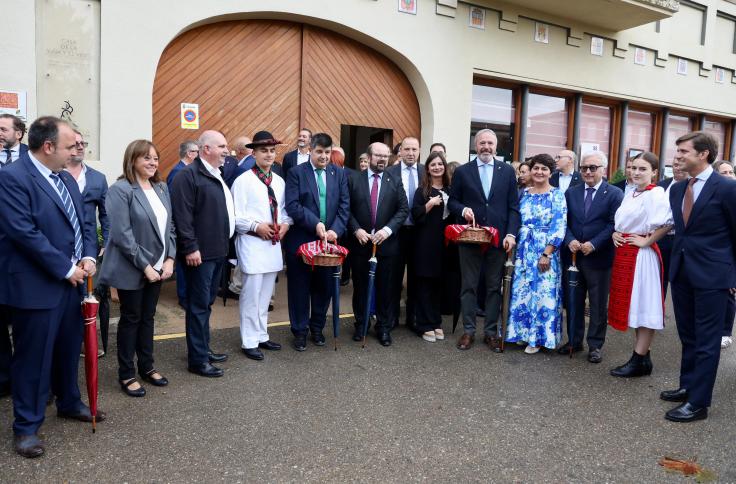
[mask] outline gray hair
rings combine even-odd
[[[197,146],[197,142],[190,140],[183,142],[179,145],[179,158],[182,159],[185,157],[192,146]]]
[[[595,151],[590,151],[585,153],[581,158],[581,163],[590,157],[597,157],[602,164],[603,168],[608,166],[608,160],[607,156],[604,152],[597,150],[593,150]]]
[[[498,137],[494,131],[490,129],[486,128],[478,131],[475,135],[475,139],[484,134],[490,133],[491,134],[495,137],[494,138],[498,139]]]

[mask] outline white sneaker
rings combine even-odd
[[[424,340],[430,342],[436,342],[436,335],[434,331],[430,331],[423,333],[422,338]]]
[[[528,345],[525,349],[524,353],[525,352],[527,354],[534,354],[540,351],[540,347],[539,347]]]
[[[434,331],[436,340],[444,340],[445,338],[444,333],[442,329],[437,329]]]
[[[725,349],[731,346],[733,342],[732,337],[727,336],[723,336],[721,339],[721,349]]]

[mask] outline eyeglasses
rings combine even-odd
[[[197,149],[193,150],[188,150],[189,153],[199,153],[199,150]]]
[[[75,145],[77,147],[83,148],[87,148],[89,145],[89,143],[85,141],[81,141],[83,142],[76,142]]]
[[[566,155],[562,156],[557,156],[553,159],[556,161],[558,161],[563,158],[572,158],[569,156]]]
[[[587,171],[594,172],[598,170],[598,169],[602,167],[602,164],[601,166],[595,165],[588,165],[584,166],[580,166],[580,171],[582,172]]]

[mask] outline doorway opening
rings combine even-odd
[[[345,152],[345,166],[355,169],[359,169],[358,164],[358,159],[361,154],[366,152],[367,148],[371,143],[378,142],[384,143],[391,148],[393,141],[393,129],[348,125],[341,125],[340,145]]]

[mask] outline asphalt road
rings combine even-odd
[[[149,394],[141,400],[124,396],[117,385],[114,353],[101,360],[101,408],[109,413],[94,435],[87,424],[58,420],[51,406],[41,433],[47,444],[47,455],[35,460],[22,459],[12,451],[11,400],[0,399],[0,482],[252,482],[353,481],[390,482],[426,481],[441,482],[693,482],[666,472],[657,463],[662,456],[694,458],[723,482],[736,482],[736,349],[724,350],[710,419],[688,425],[666,422],[662,415],[674,405],[657,399],[658,391],[677,386],[679,344],[673,323],[654,341],[653,350],[654,375],[625,381],[608,376],[609,369],[629,358],[632,334],[609,332],[602,365],[591,365],[581,353],[572,360],[553,353],[525,354],[517,346],[498,356],[478,344],[465,353],[455,349],[456,335],[443,342],[428,344],[402,328],[394,332],[394,346],[384,349],[372,338],[365,350],[350,340],[350,325],[345,323],[339,351],[311,346],[302,354],[285,346],[292,340],[286,327],[271,329],[272,338],[285,344],[284,351],[268,353],[265,362],[248,361],[240,352],[237,329],[213,330],[212,348],[231,353],[222,379],[206,379],[186,373],[185,340],[178,338],[155,342],[156,367],[172,381],[165,390],[148,385]]]

